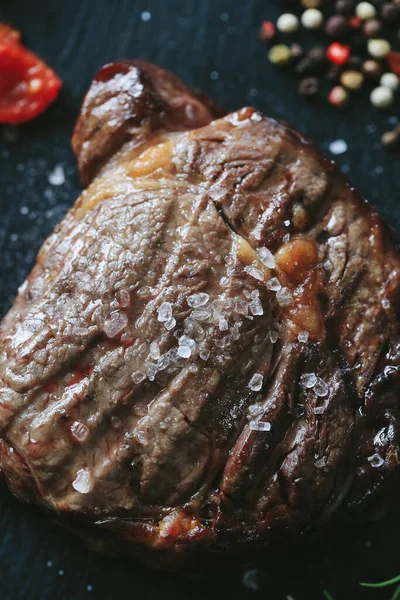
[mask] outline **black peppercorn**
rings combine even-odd
[[[400,7],[395,5],[391,2],[385,2],[380,9],[380,13],[382,18],[386,23],[390,24],[394,24],[398,22],[400,18]]]
[[[375,19],[370,19],[366,21],[365,22],[363,26],[363,31],[366,37],[371,38],[378,38],[382,32],[382,24],[379,20]]]
[[[312,97],[318,93],[319,85],[318,79],[314,77],[311,77],[303,79],[299,82],[298,89],[298,93],[303,96]]]
[[[362,63],[362,59],[358,56],[350,56],[347,62],[347,64],[346,66],[351,69],[361,69]]]
[[[368,77],[373,80],[378,80],[380,77],[382,73],[382,67],[380,63],[374,60],[368,60],[363,63],[362,68],[363,73]]]
[[[341,71],[341,68],[337,65],[332,65],[329,69],[326,74],[326,79],[331,82],[338,82]]]
[[[295,62],[299,60],[304,56],[304,52],[302,47],[298,44],[295,43],[290,46],[290,54],[293,61]]]
[[[353,12],[355,8],[356,3],[350,0],[338,0],[335,4],[335,12],[342,15],[346,16],[350,16]]]
[[[325,31],[327,35],[335,39],[339,39],[344,37],[348,34],[349,28],[348,21],[345,16],[341,15],[334,15],[327,20],[325,28]]]
[[[326,50],[326,49],[322,47],[317,46],[313,48],[307,53],[307,57],[312,61],[316,68],[323,66],[327,63]]]

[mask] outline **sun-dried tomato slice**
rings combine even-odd
[[[22,46],[19,42],[19,33],[5,25],[0,25],[0,123],[17,124],[31,120],[45,110],[49,104],[55,100],[61,87],[61,81],[54,72],[47,66],[34,54]]]

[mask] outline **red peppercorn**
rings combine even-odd
[[[346,64],[349,58],[350,54],[350,47],[339,43],[335,42],[328,47],[327,52],[327,56],[328,60],[337,65],[342,66]]]
[[[274,24],[270,21],[264,21],[261,26],[259,32],[259,37],[260,41],[267,44],[273,41],[275,37],[275,28]]]
[[[346,103],[348,99],[348,95],[346,90],[341,86],[336,86],[331,89],[331,90],[329,94],[328,99],[331,105],[338,107],[342,106]]]
[[[350,27],[355,28],[355,29],[360,27],[361,25],[361,21],[358,17],[354,16],[349,19],[348,23]]]

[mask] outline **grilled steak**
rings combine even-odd
[[[337,169],[296,132],[248,107],[230,115],[167,72],[141,61],[124,61],[103,67],[87,94],[72,138],[85,191],[39,252],[37,263],[1,325],[0,406],[1,465],[10,488],[20,499],[40,503],[102,550],[179,558],[189,549],[210,550],[291,539],[343,515],[367,514],[385,503],[398,472],[400,336],[398,320],[400,264],[397,240],[375,211],[357,195]]]

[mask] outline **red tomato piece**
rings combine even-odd
[[[337,42],[334,42],[328,47],[327,52],[327,58],[333,63],[337,65],[342,66],[346,64],[349,58],[350,54],[350,50],[349,46],[343,45]]]
[[[37,56],[26,49],[14,39],[10,39],[10,35],[0,29],[0,123],[17,124],[31,120],[45,110],[49,104],[55,100],[61,87],[61,81],[54,72],[41,61]]]

